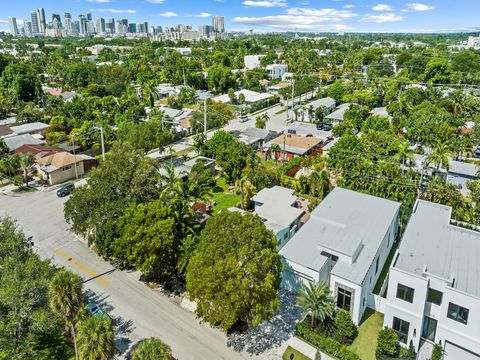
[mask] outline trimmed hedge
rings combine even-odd
[[[304,322],[300,322],[296,324],[296,335],[316,347],[321,351],[329,355],[337,358],[343,360],[361,360],[361,358],[355,353],[346,346],[340,343],[332,338],[325,337],[313,330]]]

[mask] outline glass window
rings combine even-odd
[[[469,309],[460,306],[452,303],[449,303],[447,315],[448,318],[455,320],[464,324],[467,324],[469,312]]]
[[[428,302],[433,303],[439,305],[441,305],[442,301],[443,293],[437,290],[430,288],[428,289],[427,300]]]
[[[338,288],[337,303],[337,307],[341,308],[349,312],[350,312],[351,300],[352,293],[350,291],[340,288]]]
[[[403,285],[399,283],[397,287],[397,292],[396,297],[403,300],[408,302],[413,303],[414,291],[414,289],[407,286]]]
[[[399,341],[405,344],[407,344],[408,338],[409,326],[409,322],[403,320],[395,317],[393,317],[393,325],[392,327],[397,333]]]

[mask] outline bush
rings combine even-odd
[[[432,353],[431,360],[441,360],[442,356],[442,347],[440,345],[436,344],[435,345]]]
[[[361,360],[359,356],[349,349],[347,346],[343,345],[334,339],[332,338],[325,337],[321,335],[315,331],[310,329],[309,325],[304,322],[299,322],[296,326],[296,335],[300,337],[320,350],[331,356],[344,360]]]
[[[335,321],[335,339],[345,345],[350,345],[356,337],[358,333],[358,330],[356,326],[353,322],[350,313],[344,310],[341,310],[336,313],[334,323]]]
[[[398,338],[397,333],[393,329],[387,328],[383,328],[385,329],[380,330],[377,342],[377,350],[376,348],[377,357],[384,355],[392,357],[396,356],[397,352],[397,348]]]

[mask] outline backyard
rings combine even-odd
[[[369,308],[367,308],[362,321],[358,329],[358,335],[349,348],[356,353],[363,360],[375,360],[375,353],[378,335],[383,326],[384,315]]]
[[[222,210],[227,209],[231,207],[235,207],[239,204],[241,200],[241,196],[235,193],[229,193],[229,186],[226,182],[225,178],[221,177],[217,179],[216,188],[212,194],[215,201],[215,205],[213,207],[213,214],[216,214]]]

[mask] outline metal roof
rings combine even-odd
[[[16,126],[12,126],[11,129],[16,133],[20,135],[38,131],[44,130],[50,127],[50,125],[44,123],[38,122],[32,122],[34,123],[29,123]]]
[[[10,136],[3,139],[9,149],[9,151],[13,151],[20,147],[21,146],[26,144],[30,144],[34,145],[43,144],[44,142],[36,139],[29,134],[22,134],[24,135]]]
[[[476,296],[480,296],[480,264],[478,260],[480,256],[480,233],[459,227],[450,224],[452,208],[444,205],[418,200],[404,234],[399,249],[399,255],[393,267],[421,276],[433,275],[440,278],[454,280],[454,288]]]
[[[375,257],[377,252],[400,208],[400,203],[337,187],[313,210],[310,219],[281,250],[280,254],[287,259],[316,271],[320,271],[319,264],[325,263],[321,256],[323,251],[340,257],[330,273],[360,285],[363,281]]]
[[[348,110],[349,109],[351,104],[349,103],[346,103],[339,105],[336,110],[335,110],[331,113],[328,115],[324,117],[327,119],[334,120],[343,121],[344,115],[347,109]]]

